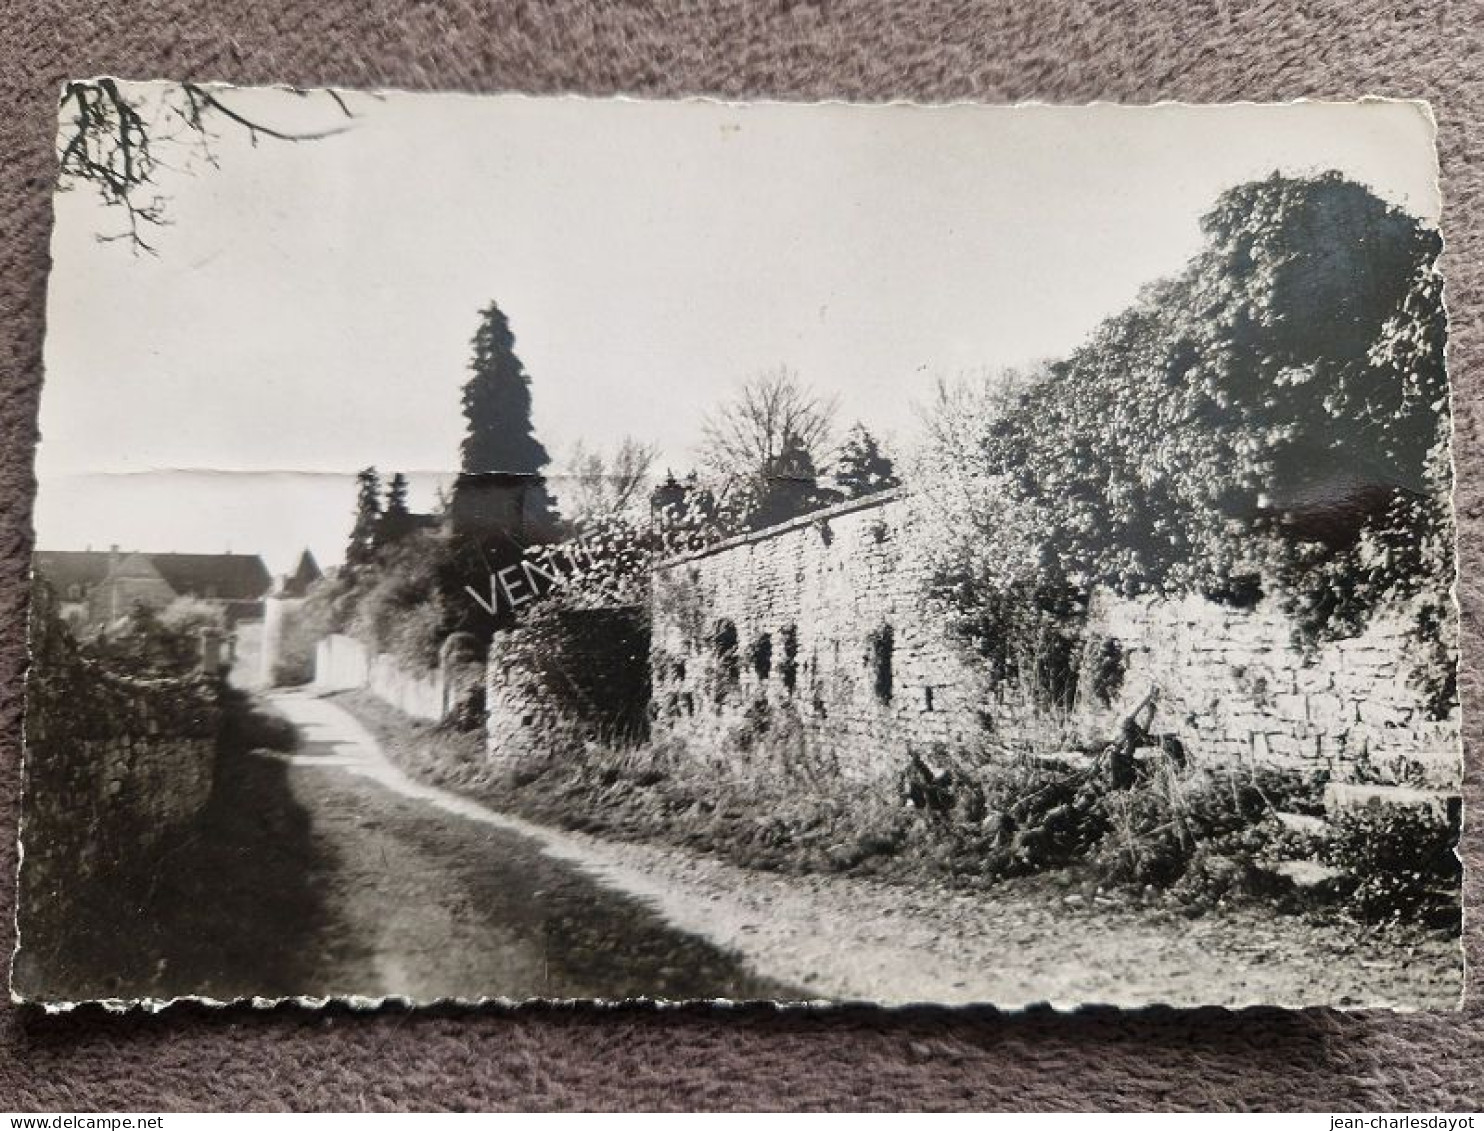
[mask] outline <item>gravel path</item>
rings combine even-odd
[[[744,870],[714,858],[664,846],[618,843],[533,824],[412,779],[391,763],[361,724],[334,702],[291,691],[269,697],[307,736],[305,751],[291,759],[291,782],[317,836],[337,843],[330,911],[354,944],[333,969],[334,992],[413,997],[570,996],[756,997],[759,993],[833,1000],[987,1002],[1008,1008],[1033,1004],[1332,1005],[1454,1008],[1461,992],[1456,943],[1434,935],[1387,936],[1338,922],[1323,924],[1246,909],[1191,920],[1068,893],[1045,879],[971,894],[830,876],[788,876]],[[555,978],[549,972],[553,919],[588,941],[564,951]],[[504,858],[501,882],[489,882],[490,861]],[[531,947],[532,924],[538,923],[540,946]],[[530,965],[545,946],[545,968]],[[651,940],[635,948],[636,930]]]
[[[300,995],[374,1000],[392,996],[416,1002],[658,996],[670,999],[800,997],[798,989],[753,975],[734,955],[672,925],[641,899],[577,866],[516,824],[455,795],[413,782],[392,765],[357,721],[333,702],[285,692],[269,700],[298,727],[305,741],[296,755],[257,754],[283,764],[292,803],[308,815],[306,862],[321,909],[318,926],[307,931],[298,923],[285,924],[287,939],[301,953],[295,977]]]

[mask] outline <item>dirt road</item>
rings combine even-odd
[[[413,783],[388,762],[358,723],[334,703],[302,694],[282,693],[270,701],[301,730],[303,745],[294,756],[256,752],[247,765],[222,767],[244,792],[236,812],[222,817],[231,828],[236,875],[221,878],[242,906],[236,928],[254,941],[205,975],[206,992],[214,996],[399,997],[415,1001],[660,996],[668,998],[798,996],[789,986],[751,976],[736,958],[671,926],[645,903],[544,850],[541,842],[459,797]],[[294,811],[292,820],[244,810],[276,804]],[[271,888],[297,885],[304,890],[288,902]],[[261,779],[266,774],[277,780],[282,796],[275,801]]]
[[[141,878],[80,916],[68,947],[28,947],[26,983],[54,1008],[91,1000],[143,1001],[156,1008],[184,996],[212,1000],[344,999],[367,1004],[391,997],[415,1002],[592,998],[799,999],[799,988],[754,975],[736,955],[670,923],[644,899],[595,868],[583,868],[515,824],[451,794],[415,784],[393,767],[354,718],[332,702],[290,692],[272,699],[302,734],[296,754],[223,748],[208,809],[188,838],[141,862]]]
[[[986,1002],[1009,1008],[1033,1004],[1328,1004],[1452,1008],[1459,998],[1458,943],[1436,934],[1373,933],[1336,918],[1322,923],[1248,907],[1188,920],[1155,909],[1111,903],[1043,878],[972,893],[838,876],[783,875],[741,869],[716,858],[669,846],[615,842],[532,824],[411,779],[390,762],[367,730],[335,700],[289,691],[269,699],[302,733],[295,755],[239,751],[222,755],[211,806],[191,842],[150,863],[148,888],[123,893],[111,913],[82,921],[74,959],[45,970],[50,1000],[210,998],[408,999],[415,1002],[581,998]]]
[[[1397,940],[1250,910],[1186,921],[1135,908],[1100,905],[1046,883],[997,888],[992,898],[838,877],[798,877],[752,872],[679,849],[603,841],[502,815],[462,796],[414,781],[388,760],[369,733],[333,700],[284,691],[269,700],[302,731],[304,746],[284,761],[289,791],[307,816],[312,877],[324,925],[305,943],[314,959],[298,975],[321,993],[410,999],[642,996],[968,1002],[1073,1006],[1079,1003],[1453,1005],[1459,989],[1449,970],[1448,940]]]

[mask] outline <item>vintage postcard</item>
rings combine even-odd
[[[677,1000],[1457,1008],[1460,998],[1460,748],[1450,410],[1433,117],[1421,102],[1025,107],[676,102],[262,89],[98,78],[64,85],[36,510],[16,995],[54,1009],[81,1002]]]

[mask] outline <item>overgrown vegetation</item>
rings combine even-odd
[[[847,873],[915,884],[928,879],[968,889],[1039,875],[1115,900],[1153,903],[1191,916],[1249,900],[1293,912],[1320,905],[1339,906],[1361,922],[1454,922],[1458,908],[1457,823],[1424,813],[1365,811],[1337,822],[1332,838],[1293,825],[1291,816],[1323,813],[1324,775],[1263,769],[1220,771],[1190,767],[1154,746],[1143,749],[1128,784],[1116,784],[1109,757],[1054,758],[987,748],[971,755],[940,750],[906,756],[899,775],[869,784],[845,782],[834,767],[812,763],[790,718],[761,708],[748,712],[721,749],[708,754],[668,739],[651,743],[576,741],[512,772],[487,758],[477,736],[413,721],[365,693],[341,699],[374,731],[396,760],[418,777],[538,820],[611,837],[667,843],[720,855],[745,867],[794,873]],[[1285,862],[1323,860],[1340,874],[1303,892],[1281,869]]]
[[[1308,645],[1358,634],[1382,612],[1411,618],[1415,684],[1435,719],[1456,709],[1449,413],[1437,234],[1359,185],[1332,174],[1246,183],[1223,194],[1203,220],[1204,246],[1181,274],[1153,285],[1069,357],[976,389],[947,389],[930,417],[927,553],[933,598],[945,605],[991,683],[1038,706],[1046,732],[1037,753],[1074,748],[1058,723],[1089,697],[1111,707],[1124,687],[1123,650],[1085,631],[1095,593],[1195,595],[1241,608],[1276,602]],[[592,666],[573,614],[646,607],[656,560],[708,547],[733,533],[897,483],[894,468],[864,429],[852,434],[834,491],[817,484],[834,411],[784,370],[752,380],[709,421],[705,454],[723,489],[669,478],[642,509],[631,489],[623,506],[584,505],[580,523],[561,529],[540,479],[547,456],[531,430],[529,384],[503,315],[491,307],[476,339],[464,471],[444,529],[386,537],[374,515],[362,522],[347,575],[315,596],[374,648],[430,665],[439,641],[475,609],[458,588],[494,565],[518,570],[535,598],[481,628],[521,627],[530,676],[573,693],[560,708],[579,725],[551,727],[549,756],[511,775],[488,765],[469,734],[438,727],[395,742],[416,772],[561,824],[712,849],[753,867],[855,871],[974,884],[1053,872],[1197,911],[1237,899],[1295,899],[1280,863],[1321,857],[1341,874],[1318,889],[1369,922],[1416,916],[1448,901],[1456,823],[1423,813],[1343,815],[1324,840],[1284,815],[1322,812],[1319,780],[1203,766],[1173,740],[1141,742],[1131,724],[1104,750],[1052,759],[1004,749],[903,752],[899,779],[861,788],[809,751],[798,716],[752,701],[716,751],[643,740],[643,726],[608,727],[579,710],[596,692],[571,675]],[[704,664],[705,702],[658,703],[660,711],[693,713],[740,695],[745,669],[794,691],[800,666],[795,630],[743,642],[734,624],[695,604],[680,576],[665,595],[700,652],[654,658],[657,665]],[[864,645],[875,700],[892,701],[895,637],[879,625]],[[538,488],[539,539],[513,521],[526,488]],[[399,722],[359,703],[391,735]]]
[[[1444,815],[1430,809],[1377,804],[1346,812],[1333,822],[1333,836],[1321,847],[1325,861],[1345,873],[1339,889],[1356,915],[1368,921],[1389,921],[1411,919],[1456,907],[1461,881],[1461,864],[1455,851],[1459,836],[1460,814],[1455,810]]]
[[[1305,640],[1353,636],[1380,610],[1406,610],[1415,624],[1418,684],[1437,718],[1456,704],[1453,657],[1451,471],[1438,234],[1360,186],[1331,173],[1302,179],[1277,175],[1227,191],[1204,218],[1205,245],[1181,275],[1149,286],[1134,307],[1102,324],[1082,348],[1034,375],[980,390],[948,389],[933,412],[926,465],[934,469],[933,589],[1000,679],[1021,679],[1044,703],[1061,704],[1077,690],[1080,629],[1093,591],[1195,593],[1242,606],[1269,596],[1291,611]]]
[[[160,610],[146,604],[135,604],[113,625],[91,629],[78,644],[82,655],[119,671],[146,678],[184,677],[195,672],[200,668],[203,631],[225,636],[225,619],[220,607],[207,602],[187,597],[177,599]]]

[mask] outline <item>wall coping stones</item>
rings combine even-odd
[[[764,541],[835,518],[884,505],[906,497],[912,493],[909,488],[899,487],[866,495],[808,513],[777,524],[724,539],[700,550],[692,551],[663,560],[655,565],[655,570],[665,570],[742,546]]]

